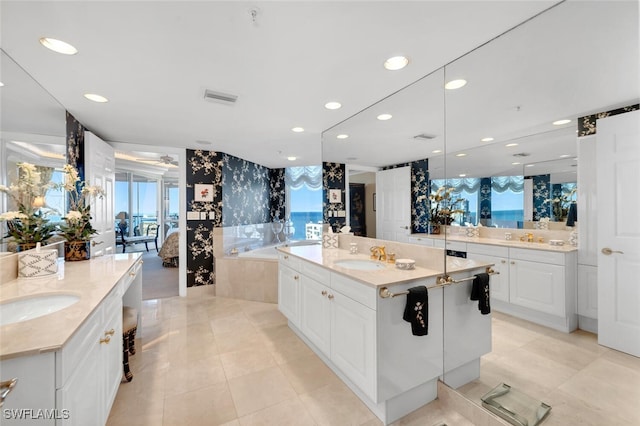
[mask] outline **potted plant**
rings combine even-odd
[[[440,225],[450,225],[454,220],[453,215],[465,213],[463,212],[465,211],[456,207],[465,200],[462,198],[453,199],[452,195],[454,188],[450,187],[449,188],[441,187],[435,192],[432,192],[429,196],[430,207],[429,208],[429,213],[430,233],[435,234],[440,234]]]
[[[45,205],[45,196],[47,191],[56,186],[51,182],[42,182],[42,174],[36,165],[24,163],[18,163],[18,179],[8,187],[0,184],[0,192],[6,193],[17,210],[0,213],[0,221],[6,221],[8,230],[6,237],[10,237],[16,245],[18,251],[28,250],[35,247],[37,243],[45,244],[52,235],[55,228],[49,222],[47,216],[50,211]]]
[[[68,211],[64,218],[65,223],[59,226],[60,233],[65,239],[65,260],[71,261],[80,260],[86,260],[90,258],[90,244],[91,236],[97,233],[90,222],[92,218],[90,213],[91,205],[96,199],[104,197],[104,192],[101,187],[87,185],[85,181],[80,181],[77,170],[73,166],[66,164],[63,169],[64,181],[61,186],[68,193]]]

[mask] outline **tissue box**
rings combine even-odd
[[[323,248],[338,248],[338,235],[336,234],[323,234],[323,240],[322,238],[323,244]]]
[[[56,274],[58,269],[57,264],[58,250],[41,250],[38,252],[34,250],[31,251],[18,253],[18,276],[24,278],[29,278],[46,276]]]

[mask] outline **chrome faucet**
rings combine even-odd
[[[370,248],[371,253],[371,258],[374,259],[381,261],[385,261],[387,258],[385,251],[385,246],[374,246]]]

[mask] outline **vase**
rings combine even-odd
[[[27,250],[33,249],[36,247],[37,243],[33,242],[28,242],[30,243],[18,243],[16,246],[16,251],[19,252],[23,252]]]
[[[438,224],[429,224],[429,233],[432,234],[440,234],[440,225]]]
[[[90,260],[90,241],[66,241],[64,244],[64,253],[65,261],[73,261]]]

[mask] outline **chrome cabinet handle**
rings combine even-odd
[[[104,241],[97,242],[96,243],[93,239],[91,243],[92,247],[95,247],[96,246],[104,243]]]
[[[328,295],[327,294],[327,291],[325,290],[324,290],[320,293],[324,296]]]
[[[501,260],[501,263],[504,264],[506,263],[506,260]]]
[[[332,294],[330,294],[326,297],[329,297],[327,298],[331,300],[334,299],[334,295]]]
[[[14,378],[9,380],[0,382],[0,407],[2,407],[5,399],[7,396],[13,389],[16,385],[18,380],[17,378]]]
[[[295,275],[294,278],[294,280],[299,280],[299,275]]]
[[[601,249],[601,253],[608,256],[612,254],[625,254],[621,251],[615,250],[610,249],[612,248],[604,247],[606,248]]]

